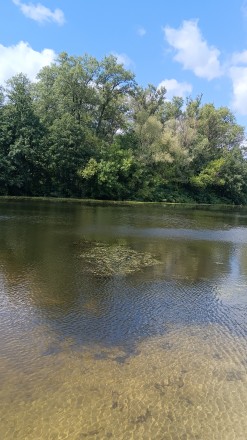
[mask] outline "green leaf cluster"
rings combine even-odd
[[[9,195],[86,197],[121,200],[179,201],[247,203],[247,171],[244,128],[238,125],[232,112],[226,107],[217,108],[211,103],[203,104],[201,95],[194,99],[189,98],[185,101],[179,97],[174,97],[172,101],[167,101],[165,88],[157,88],[151,84],[144,88],[137,84],[133,73],[127,70],[112,55],[100,60],[86,54],[80,57],[71,56],[64,52],[60,54],[53,64],[42,68],[33,84],[22,72],[0,88],[0,194]]]

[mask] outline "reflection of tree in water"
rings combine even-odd
[[[145,249],[145,251],[156,255],[161,264],[153,267],[153,274],[156,278],[169,279],[176,279],[193,282],[197,282],[203,279],[216,279],[229,270],[229,261],[231,256],[232,250],[231,244],[194,240],[183,240],[164,239],[160,240],[155,239],[151,240],[146,240],[139,243],[139,249]]]
[[[48,303],[53,304],[63,299],[63,292],[67,289],[71,290],[73,283],[72,273],[73,269],[73,262],[70,258],[66,258],[67,253],[64,253],[64,247],[66,243],[61,242],[61,237],[58,230],[55,229],[53,223],[46,222],[40,224],[22,221],[6,227],[0,237],[1,237],[0,259],[2,263],[2,270],[4,273],[5,281],[9,287],[9,294],[18,294],[15,288],[20,282],[25,284],[28,288],[29,293],[26,299],[39,306],[46,302],[43,298],[46,298]],[[68,296],[65,300],[69,300]]]
[[[136,237],[127,235],[120,239],[108,234],[106,238],[106,248],[119,246],[126,252],[129,248],[133,255],[151,255],[161,263],[127,274],[111,274],[96,276],[88,271],[80,256],[82,251],[75,238],[73,221],[69,226],[49,215],[38,222],[6,222],[0,232],[0,262],[6,283],[5,292],[11,301],[27,308],[31,306],[39,323],[46,323],[61,339],[71,337],[79,343],[99,342],[103,344],[120,344],[131,350],[138,339],[168,331],[167,323],[181,324],[223,322],[231,328],[231,310],[219,301],[217,294],[217,285],[225,274],[231,271],[230,263],[235,246],[230,243],[224,243],[184,239],[180,240]],[[98,210],[85,210],[85,221],[87,225],[97,216],[97,224],[101,225]],[[94,249],[97,240],[90,240],[87,249]],[[75,221],[82,225],[81,211]],[[246,257],[240,251],[241,261]],[[109,219],[109,213],[102,213]]]

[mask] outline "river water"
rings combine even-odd
[[[174,440],[247,440],[247,208],[203,208],[156,205],[125,206],[35,201],[0,201],[0,381],[0,403],[1,407],[0,438],[4,440],[68,440],[96,439],[137,440],[141,439]]]

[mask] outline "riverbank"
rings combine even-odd
[[[229,204],[223,203],[211,204],[193,202],[195,203],[172,202],[160,201],[161,202],[146,201],[142,201],[120,200],[122,201],[114,200],[86,199],[75,198],[45,197],[18,196],[0,196],[0,202],[9,201],[25,202],[28,201],[37,201],[55,203],[76,203],[86,205],[95,205],[110,206],[114,205],[121,206],[159,206],[172,206],[176,207],[178,206],[191,208],[195,208],[199,207],[201,208],[206,207],[210,207],[210,209],[217,208],[239,208],[246,206],[244,205]]]

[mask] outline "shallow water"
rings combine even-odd
[[[6,440],[112,439],[203,440],[247,440],[247,210],[243,208],[203,209],[162,206],[88,206],[74,203],[24,202],[2,202],[0,204],[0,381],[0,403],[1,407],[0,438]]]

